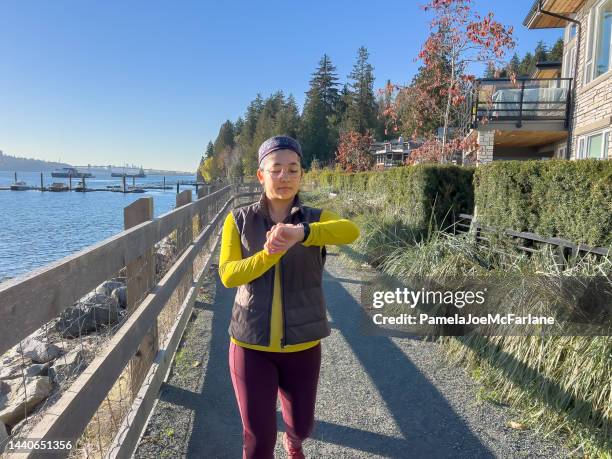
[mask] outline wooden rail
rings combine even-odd
[[[25,276],[7,281],[0,286],[0,356],[102,283],[115,275],[121,268],[139,265],[151,267],[152,246],[177,229],[178,259],[158,283],[151,286],[151,271],[144,268],[145,277],[128,278],[128,303],[134,303],[130,315],[100,352],[56,403],[51,406],[27,437],[41,441],[58,440],[72,440],[74,446],[130,359],[134,358],[146,337],[156,333],[157,318],[177,287],[186,281],[186,293],[174,323],[159,349],[155,348],[145,372],[144,382],[140,385],[130,411],[114,441],[107,457],[129,457],[133,452],[159,389],[169,370],[171,361],[192,310],[199,288],[211,263],[225,215],[240,200],[254,201],[261,192],[257,186],[229,185],[213,193],[191,202],[191,191],[183,192],[177,198],[178,208],[152,220],[152,211],[147,197],[126,208],[126,230],[101,242]],[[33,450],[26,457],[64,457],[70,452]],[[198,216],[198,236],[193,238],[193,216]],[[195,257],[205,258],[198,271],[194,272]],[[129,208],[137,213],[136,217],[128,212]]]
[[[467,214],[460,214],[453,226],[453,231],[455,234],[462,233],[473,232],[476,242],[485,241],[489,242],[490,238],[483,236],[483,233],[500,233],[519,240],[518,249],[530,253],[535,253],[539,249],[529,246],[536,242],[555,246],[558,250],[559,260],[563,265],[570,256],[575,257],[581,253],[591,253],[600,256],[609,256],[609,249],[602,247],[594,247],[583,244],[578,244],[563,238],[541,236],[535,233],[518,231],[507,229],[500,231],[500,229],[484,225],[474,220],[474,216]]]

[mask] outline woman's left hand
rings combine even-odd
[[[295,244],[302,241],[304,236],[304,230],[302,225],[297,225],[281,223],[276,223],[266,235],[267,237],[266,245],[267,244],[269,253],[276,253],[282,251],[287,250]]]

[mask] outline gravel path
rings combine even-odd
[[[478,387],[462,367],[449,367],[443,360],[442,349],[438,344],[414,339],[364,335],[361,331],[360,285],[362,274],[346,265],[336,253],[329,253],[324,276],[324,287],[333,334],[322,341],[323,359],[317,401],[317,420],[313,437],[305,442],[305,453],[308,458],[477,458],[566,457],[570,453],[558,443],[542,440],[531,430],[516,430],[505,426],[513,418],[509,408],[477,399]],[[229,340],[227,332],[235,289],[225,289],[219,282],[215,265],[196,304],[193,316],[167,382],[163,384],[158,402],[134,457],[241,458],[241,423],[230,380],[227,356]],[[283,424],[279,404],[277,412],[279,431],[275,458],[286,458],[281,445]]]

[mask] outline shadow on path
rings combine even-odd
[[[386,408],[393,418],[405,440],[391,439],[387,436],[354,431],[345,426],[317,424],[315,435],[329,441],[372,453],[398,457],[446,457],[494,457],[491,451],[483,445],[437,389],[387,336],[364,336],[361,331],[363,316],[361,305],[340,283],[342,279],[334,277],[326,270],[324,278],[324,288],[327,306],[335,327],[341,333],[386,404]],[[354,384],[363,384],[356,380]],[[343,388],[348,392],[352,388]]]

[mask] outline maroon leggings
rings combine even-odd
[[[321,358],[321,344],[302,351],[286,353],[261,351],[245,348],[230,342],[229,361],[231,377],[243,425],[243,459],[272,459],[277,436],[276,414],[277,394],[280,393],[282,413],[289,441],[293,447],[300,447],[303,440],[309,436],[314,426],[314,413]]]

